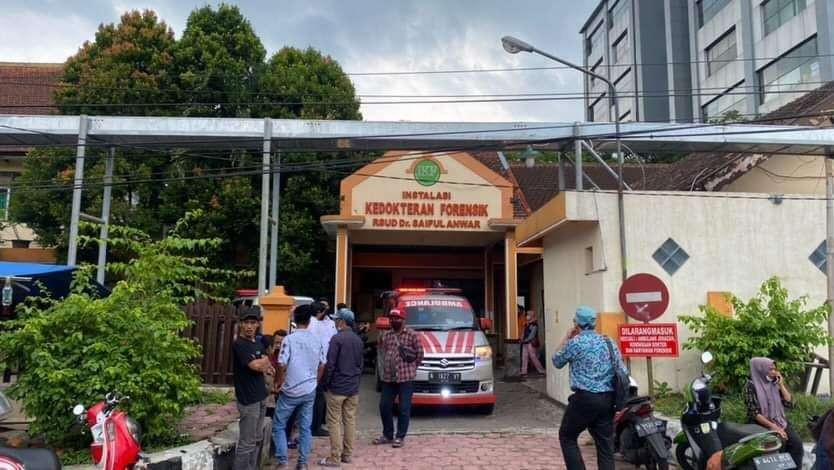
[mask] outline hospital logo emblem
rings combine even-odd
[[[441,173],[441,169],[438,163],[431,159],[425,159],[416,164],[414,168],[414,175],[415,179],[420,185],[428,187],[434,185],[439,181]]]

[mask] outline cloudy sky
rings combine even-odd
[[[508,55],[500,46],[500,36],[514,35],[552,53],[576,62],[581,61],[581,42],[578,31],[598,0],[388,0],[246,0],[235,2],[254,26],[270,55],[285,45],[300,47],[312,46],[338,60],[351,77],[364,102],[393,100],[369,95],[479,95],[581,92],[580,73],[568,70],[546,70],[443,74],[361,75],[370,72],[427,71],[552,66],[546,59],[528,54]],[[196,7],[218,2],[175,0],[6,0],[0,20],[0,61],[61,62],[76,51],[83,41],[92,39],[99,24],[115,22],[125,10],[151,8],[180,35],[190,11]],[[363,104],[362,112],[366,120],[455,121],[573,121],[582,119],[581,101],[576,100],[551,101],[409,104]],[[450,98],[413,98],[441,100]]]

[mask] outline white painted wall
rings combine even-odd
[[[726,193],[658,193],[650,195],[625,195],[625,202],[628,273],[646,272],[656,275],[668,284],[671,294],[670,309],[657,322],[677,322],[678,315],[698,314],[698,305],[706,304],[708,291],[730,291],[746,300],[756,294],[761,283],[773,275],[778,275],[793,296],[808,294],[812,305],[823,303],[826,294],[825,277],[807,258],[825,237],[824,200],[785,200],[780,206],[768,201],[765,194],[734,193],[730,199]],[[544,239],[545,304],[558,313],[558,319],[549,319],[547,341],[548,351],[554,351],[571,322],[576,305],[584,303],[603,311],[619,312],[618,289],[621,281],[616,194],[608,192],[588,193],[568,192],[567,197],[568,218],[597,219],[599,223],[585,222],[564,224]],[[686,384],[698,370],[697,352],[683,350],[679,359],[655,359],[655,378],[677,389]],[[670,236],[686,250],[691,257],[675,275],[669,276],[652,258],[654,251]],[[566,369],[557,372],[549,362],[548,393],[555,399],[565,401],[570,392]],[[584,249],[592,244],[604,250],[608,262],[599,262],[599,272],[587,276],[584,271]],[[645,392],[647,388],[645,360],[632,360],[632,373]],[[681,342],[685,341],[691,334],[680,324]]]

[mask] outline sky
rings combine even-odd
[[[284,46],[304,47],[311,46],[336,59],[347,73],[420,71],[557,66],[541,56],[524,53],[511,55],[501,48],[500,37],[510,34],[553,54],[576,63],[581,62],[581,38],[578,31],[599,0],[347,0],[248,0],[235,2],[252,24],[270,55]],[[76,51],[85,40],[92,40],[99,24],[117,22],[121,14],[132,9],[152,9],[180,36],[191,10],[217,1],[159,0],[6,0],[0,20],[0,62],[62,62]],[[363,102],[395,101],[391,98],[368,95],[460,95],[554,93],[582,93],[581,73],[564,69],[548,70],[439,74],[385,75],[350,75]],[[382,121],[582,121],[582,100],[553,100],[547,101],[408,104],[363,104],[361,110],[365,120]],[[399,100],[456,100],[460,98],[403,98]]]

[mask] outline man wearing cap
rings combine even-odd
[[[417,368],[423,358],[423,349],[417,333],[405,326],[405,312],[393,307],[388,314],[392,329],[384,334],[378,341],[378,347],[381,351],[382,359],[382,392],[380,402],[380,413],[383,426],[383,435],[373,440],[374,445],[392,444],[393,448],[403,447],[410,420],[411,404]],[[393,423],[393,409],[395,396],[398,397],[399,413],[395,437]]]
[[[569,402],[559,430],[559,438],[565,462],[568,470],[585,469],[584,463],[577,442],[578,435],[587,428],[596,444],[598,468],[602,470],[614,470],[613,418],[614,414],[614,364],[627,372],[617,347],[611,344],[608,338],[595,332],[597,313],[593,308],[586,306],[579,306],[576,311],[573,327],[567,334],[552,359],[554,366],[559,369],[570,363],[570,382],[573,393],[569,398]]]
[[[333,316],[339,333],[332,337],[329,345],[325,375],[322,381],[327,405],[327,423],[331,447],[330,457],[321,460],[318,464],[328,467],[340,467],[341,463],[351,463],[356,433],[355,421],[359,398],[358,396],[363,366],[363,343],[353,330],[355,319],[354,313],[346,308],[342,308]]]
[[[256,469],[257,450],[265,415],[267,392],[264,375],[272,375],[274,371],[262,342],[255,339],[262,319],[259,306],[252,306],[242,310],[240,314],[240,334],[233,344],[233,370],[235,393],[239,415],[239,438],[235,451],[234,468],[243,470]]]

